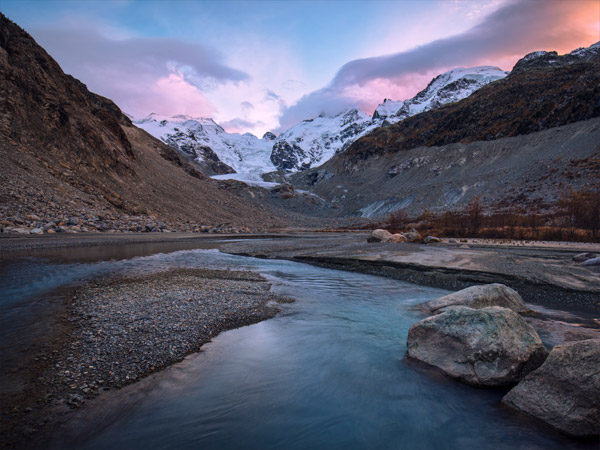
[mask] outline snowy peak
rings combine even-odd
[[[281,134],[274,143],[271,161],[279,170],[290,171],[302,170],[322,164],[338,152],[346,148],[355,140],[366,132],[370,124],[370,117],[363,112],[356,109],[351,109],[332,117],[323,115],[303,121]]]
[[[133,121],[133,123],[172,147],[187,154],[199,162],[213,162],[210,167],[215,174],[225,174],[234,171],[238,173],[250,173],[256,176],[276,169],[270,162],[270,156],[272,148],[272,139],[260,139],[250,133],[240,134],[227,132],[211,118],[197,118],[184,115],[164,116],[153,113],[142,119]],[[215,165],[216,160],[225,165]]]
[[[591,59],[600,57],[600,41],[588,47],[583,47],[576,49],[565,55],[560,55],[555,51],[538,51],[532,52],[526,55],[517,62],[514,67],[512,73],[516,73],[536,67],[563,66],[591,60]]]
[[[412,98],[404,101],[394,101],[387,99],[376,109],[372,117],[356,109],[352,109],[332,117],[322,116],[303,121],[280,135],[275,142],[271,156],[271,161],[279,170],[290,171],[302,170],[323,164],[335,154],[344,150],[357,139],[378,127],[397,122],[411,116],[443,105],[461,100],[488,83],[505,77],[507,73],[496,67],[483,66],[471,68],[458,68],[444,73],[433,79],[425,89]]]
[[[482,86],[507,76],[507,72],[492,66],[480,66],[471,68],[457,68],[439,75],[432,80],[427,87],[412,98],[404,101],[392,101],[387,99],[374,111],[373,119],[379,119],[387,118],[389,122],[396,122],[405,118],[446,104],[455,102],[467,97]]]

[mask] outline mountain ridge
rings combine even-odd
[[[228,133],[211,118],[196,118],[183,115],[163,116],[153,113],[142,119],[133,119],[134,123],[173,148],[195,158],[204,173],[211,175],[225,175],[229,173],[249,173],[243,179],[259,181],[262,174],[274,171],[294,172],[321,165],[336,154],[345,150],[357,139],[379,127],[400,121],[409,116],[465,98],[481,87],[506,76],[506,72],[494,66],[480,66],[471,68],[457,68],[438,75],[421,91],[411,98],[403,101],[384,101],[371,116],[357,109],[350,109],[332,116],[321,115],[301,122],[276,136],[268,132],[260,139],[250,134]],[[215,154],[223,164],[219,165],[214,159]]]

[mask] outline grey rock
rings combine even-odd
[[[409,231],[410,232],[404,233],[404,234],[408,241],[409,242],[423,242],[423,238],[419,232],[417,232],[414,228]]]
[[[451,306],[465,306],[476,309],[493,306],[498,306],[510,309],[518,313],[527,313],[531,311],[524,303],[518,292],[502,284],[496,283],[491,284],[479,285],[469,287],[453,293],[422,304],[421,308],[431,313],[438,313]]]
[[[43,234],[43,230],[40,228],[35,228],[31,230],[30,229],[30,234],[34,234],[38,235]]]
[[[456,306],[438,315],[429,317],[413,325],[409,331],[407,345],[407,356],[441,369],[446,374],[469,384],[480,386],[501,386],[514,384],[542,364],[548,353],[534,329],[515,312],[507,308],[493,307],[478,309]]]
[[[382,229],[375,229],[371,234],[367,240],[369,242],[385,242],[389,241],[392,235],[391,233],[386,230]]]
[[[433,243],[438,243],[442,241],[441,239],[435,236],[427,236],[424,241],[426,244]]]
[[[527,376],[502,399],[503,403],[539,419],[568,434],[581,437],[600,436],[600,339],[589,339],[556,346],[550,353],[544,364]]]

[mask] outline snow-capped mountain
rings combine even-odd
[[[589,60],[600,57],[600,41],[588,47],[583,47],[576,49],[565,55],[560,55],[555,51],[537,51],[527,54],[516,63],[513,69],[514,73],[532,68],[532,67],[559,66],[568,65]]]
[[[404,101],[393,101],[386,99],[374,112],[373,119],[378,119],[386,118],[391,124],[422,112],[464,99],[483,86],[489,83],[505,77],[508,73],[496,67],[490,66],[480,66],[471,68],[457,68],[439,75],[432,80],[427,87],[412,98]]]
[[[199,162],[207,174],[227,178],[261,181],[261,174],[277,170],[292,172],[321,165],[337,153],[344,150],[359,138],[377,128],[445,104],[461,100],[486,84],[504,77],[507,73],[495,67],[484,66],[466,69],[462,68],[451,70],[433,79],[427,87],[413,98],[403,101],[384,100],[375,111],[372,117],[361,111],[352,109],[331,117],[322,115],[313,119],[305,120],[284,132],[278,137],[268,131],[261,139],[249,133],[244,134],[228,133],[210,118],[195,118],[183,115],[167,117],[153,113],[141,120],[133,120],[135,124],[174,148],[186,153]]]
[[[372,117],[355,109],[349,110],[333,117],[321,116],[300,123],[280,135],[274,143],[271,161],[279,170],[296,171],[321,165],[337,153],[344,150],[357,139],[378,127],[397,122],[411,116],[443,105],[461,100],[488,83],[505,77],[507,73],[496,67],[483,66],[471,68],[457,68],[440,75],[432,80],[427,87],[413,98],[403,101],[393,101],[386,99],[375,111]]]
[[[248,174],[249,177],[255,176],[260,180],[260,174],[276,170],[270,160],[271,153],[275,136],[269,132],[261,139],[249,133],[242,134],[228,133],[219,125],[210,118],[195,118],[183,115],[179,115],[168,117],[153,113],[143,119],[139,120],[132,120],[134,124],[171,146],[191,156],[201,163],[210,163],[212,174],[225,174],[233,172]],[[215,164],[215,155],[223,165]]]
[[[343,150],[355,140],[374,127],[370,116],[356,109],[352,109],[332,117],[324,116],[319,116],[313,119],[305,120],[281,134],[274,143],[270,157],[271,161],[278,169],[286,171],[295,171],[317,166],[325,162],[338,152]]]

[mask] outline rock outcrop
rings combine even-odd
[[[453,306],[464,306],[475,309],[494,306],[508,308],[518,313],[526,313],[531,311],[524,303],[518,292],[502,284],[496,283],[490,284],[473,286],[436,299],[425,303],[421,307],[430,313],[437,313],[442,312],[447,308]]]
[[[503,403],[539,419],[568,434],[581,437],[600,436],[600,339],[591,339],[569,343],[554,347],[546,360],[539,368],[528,375],[502,399]]]
[[[407,356],[438,368],[446,374],[469,384],[480,386],[502,386],[514,384],[527,374],[541,365],[548,353],[534,329],[515,312],[507,308],[493,307],[478,309],[456,306],[448,309],[441,314],[429,317],[413,325],[409,331],[407,345]]]

